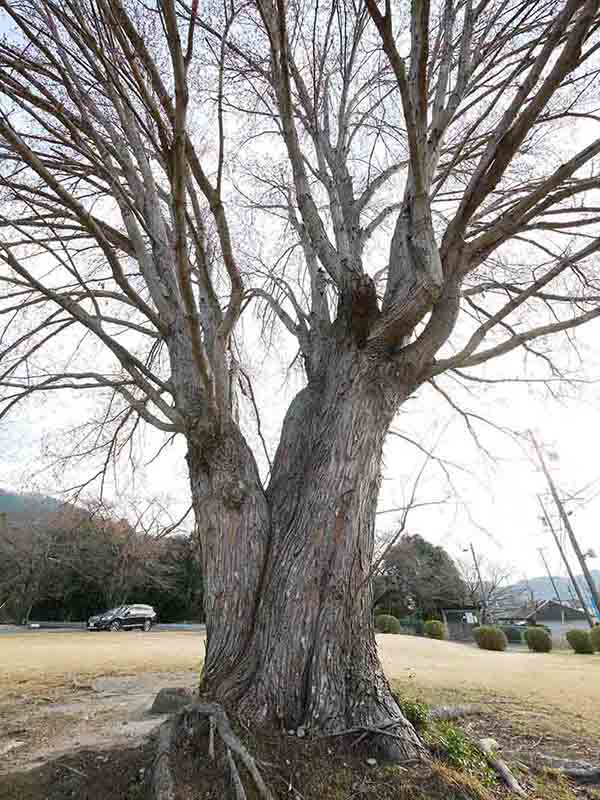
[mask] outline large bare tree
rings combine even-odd
[[[31,395],[62,390],[95,392],[106,401],[104,431],[81,443],[80,453],[104,451],[110,460],[141,424],[184,438],[206,586],[207,645],[203,681],[207,693],[235,706],[243,719],[328,732],[360,727],[395,732],[381,740],[389,755],[412,757],[420,743],[394,701],[376,654],[369,585],[382,450],[390,424],[417,388],[429,382],[452,404],[444,378],[477,379],[476,367],[520,347],[549,365],[552,337],[600,317],[600,295],[594,261],[599,248],[597,90],[600,0],[434,0],[303,3],[267,0],[200,7],[198,2],[115,0],[0,0],[2,23],[14,31],[0,46],[1,299],[3,416]],[[265,321],[276,320],[299,349],[306,381],[287,411],[267,484],[262,484],[256,458],[238,424],[237,387],[253,396],[243,366],[240,314],[254,303]],[[59,369],[43,355],[70,349]]]

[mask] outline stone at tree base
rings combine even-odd
[[[162,714],[168,714],[173,713],[193,702],[193,693],[191,689],[187,687],[168,687],[160,690],[155,698],[151,709],[151,713]]]

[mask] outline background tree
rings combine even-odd
[[[19,623],[27,623],[30,619],[72,621],[86,620],[91,614],[129,602],[146,602],[155,605],[161,621],[202,620],[202,577],[198,562],[197,548],[192,538],[183,534],[170,535],[169,529],[153,530],[153,526],[138,519],[135,525],[117,517],[108,508],[96,503],[86,508],[69,505],[31,509],[24,497],[24,506],[19,512],[8,514],[8,527],[0,532],[0,595],[5,602],[3,617]]]
[[[386,552],[374,580],[374,605],[383,608],[398,616],[419,612],[425,618],[441,618],[441,609],[461,605],[467,602],[467,588],[456,565],[444,548],[433,545],[418,534],[404,534],[397,543]]]
[[[102,430],[80,444],[79,455],[118,459],[143,423],[185,439],[192,497],[200,538],[208,635],[203,687],[216,698],[233,702],[244,720],[324,731],[398,724],[394,738],[383,737],[389,755],[412,758],[420,746],[393,699],[376,654],[369,583],[382,448],[390,423],[418,387],[428,384],[453,404],[444,379],[478,380],[472,369],[520,347],[549,367],[550,338],[600,316],[594,258],[599,246],[593,160],[600,152],[594,112],[600,0],[420,2],[355,5],[343,0],[299,6],[275,0],[210,8],[202,17],[198,5],[165,0],[149,5],[121,0],[0,0],[0,8],[15,33],[0,46],[2,230],[3,414],[39,392],[94,391],[107,403]],[[243,372],[240,314],[255,300],[284,327],[298,349],[307,382],[289,406],[266,487],[238,421],[236,386],[252,392]],[[267,243],[256,207],[282,218],[283,255],[271,224]],[[255,215],[238,233],[234,205],[241,196]],[[227,151],[225,143],[242,139],[249,146]],[[254,176],[236,193],[240,176]]]
[[[481,582],[476,568],[472,561],[464,559],[458,561],[458,567],[471,605],[478,606],[486,610],[488,614],[493,611],[494,607],[513,602],[518,603],[522,599],[523,591],[515,591],[514,583],[514,567],[482,556],[478,556],[479,572],[481,576]]]

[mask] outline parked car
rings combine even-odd
[[[123,605],[107,611],[102,614],[90,617],[87,624],[87,630],[105,630],[118,631],[122,629],[129,629],[138,628],[148,632],[155,623],[157,619],[157,614],[152,606],[139,604],[133,605]]]

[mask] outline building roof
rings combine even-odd
[[[585,617],[585,611],[566,602],[559,602],[554,599],[550,599],[536,603],[527,603],[520,606],[503,608],[497,610],[496,615],[497,619],[514,619],[527,620],[533,618],[541,609],[553,606],[562,610],[579,613],[583,617]]]

